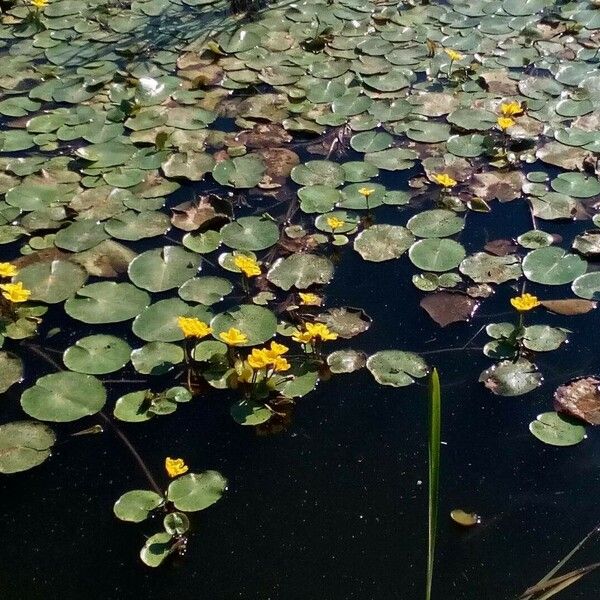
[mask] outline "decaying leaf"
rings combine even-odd
[[[560,300],[547,300],[541,301],[542,306],[555,313],[563,315],[575,315],[587,313],[596,308],[597,303],[593,301],[582,299],[564,299]]]
[[[600,425],[600,379],[593,377],[584,377],[558,387],[554,394],[554,406],[555,410],[578,418],[592,425]]]
[[[445,291],[427,295],[421,300],[420,305],[436,323],[443,327],[455,322],[464,321],[468,321],[475,313],[479,305],[478,301],[461,292],[447,292]]]

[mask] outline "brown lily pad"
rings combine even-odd
[[[496,239],[498,240],[493,240],[487,243],[484,248],[487,252],[496,256],[504,256],[515,253],[517,249],[517,245],[513,240],[505,239]]]
[[[592,425],[600,425],[600,379],[593,377],[586,377],[569,382],[559,387],[554,394],[554,407],[556,411],[578,418]]]
[[[471,186],[471,192],[487,201],[497,199],[503,202],[514,200],[522,195],[521,191],[524,180],[523,174],[519,171],[510,171],[506,172],[498,171],[491,171],[474,175]]]
[[[174,226],[185,231],[193,231],[210,228],[216,229],[229,221],[230,207],[228,203],[217,196],[211,195],[209,196],[202,196],[195,201],[191,201],[180,204],[172,208],[173,214],[170,220]]]
[[[466,321],[472,318],[478,308],[480,303],[476,300],[461,292],[452,292],[444,291],[427,295],[421,300],[420,305],[436,323],[443,327],[455,322]]]
[[[596,308],[597,303],[593,301],[584,299],[565,299],[561,300],[547,300],[541,301],[542,305],[549,310],[557,314],[566,315],[570,316],[571,315],[585,314]]]
[[[363,310],[349,307],[342,307],[338,308],[332,308],[316,317],[317,321],[325,323],[330,330],[338,334],[340,338],[348,339],[360,334],[369,329],[372,320]]]

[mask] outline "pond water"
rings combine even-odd
[[[594,428],[600,397],[597,390],[569,411],[553,406],[554,391],[577,378],[600,376],[596,304],[600,291],[598,224],[600,127],[600,9],[596,3],[543,0],[412,3],[318,2],[282,3],[249,15],[231,15],[227,5],[195,0],[102,1],[39,0],[11,5],[1,16],[0,244],[2,347],[0,354],[0,508],[6,539],[0,547],[0,587],[6,600],[49,598],[263,600],[424,598],[427,557],[429,378],[434,366],[441,378],[441,458],[438,526],[432,599],[514,599],[548,572],[597,525],[599,440]],[[591,572],[556,595],[567,600],[597,598],[600,576]],[[592,536],[558,574],[597,562],[597,536]],[[273,339],[287,347],[282,363],[252,364]],[[478,514],[480,523],[463,528],[449,517],[455,508]],[[527,292],[537,298],[532,310],[517,310],[513,302]],[[212,330],[189,335],[180,316]],[[173,473],[167,457],[182,458],[185,469]],[[529,426],[543,412],[551,425]],[[309,336],[312,324],[321,324],[321,337]],[[232,327],[244,340],[232,342]]]

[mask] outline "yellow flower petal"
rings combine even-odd
[[[6,299],[14,303],[18,303],[27,301],[31,294],[30,290],[24,288],[22,282],[13,283],[0,284],[0,290],[2,290],[2,296]]]
[[[513,119],[509,117],[499,117],[497,120],[497,124],[502,131],[504,131],[509,128],[515,125],[516,121]]]
[[[165,468],[169,477],[173,478],[183,474],[187,472],[189,468],[185,463],[183,459],[179,458],[174,458],[166,457],[165,462]]]
[[[177,318],[178,325],[186,338],[201,338],[210,334],[213,330],[206,323],[194,317],[185,317],[181,316]]]
[[[457,185],[457,181],[447,174],[445,172],[440,174],[433,174],[431,177],[434,182],[445,188],[449,188],[453,187]]]
[[[233,260],[234,264],[246,277],[250,277],[257,276],[261,274],[261,270],[259,265],[256,259],[252,257],[240,254],[235,256]]]
[[[372,188],[362,187],[358,189],[358,193],[366,197],[368,197],[376,191]]]
[[[326,221],[329,228],[333,231],[342,227],[346,224],[345,223],[344,221],[336,217],[327,217]]]
[[[523,108],[519,102],[512,101],[507,103],[502,103],[500,106],[500,114],[504,117],[508,117],[517,116],[523,114]]]
[[[459,52],[455,50],[449,48],[445,48],[444,51],[449,57],[452,61],[458,61],[462,59],[463,55]]]
[[[510,299],[511,304],[517,311],[522,312],[528,311],[533,309],[541,305],[541,303],[537,297],[529,293],[525,293],[519,296]]]
[[[237,328],[230,328],[228,331],[222,332],[219,335],[220,339],[230,346],[234,346],[242,344],[248,342],[248,337]]]
[[[11,277],[15,276],[18,272],[16,266],[11,263],[7,262],[0,262],[0,277]]]
[[[321,298],[315,294],[311,293],[305,293],[299,292],[299,296],[303,305],[308,305],[319,306],[321,303]]]

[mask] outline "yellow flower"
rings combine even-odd
[[[2,290],[2,296],[8,300],[14,303],[26,302],[31,294],[30,290],[23,288],[22,282],[18,282],[16,283],[0,284],[0,290]]]
[[[500,106],[500,114],[505,117],[509,117],[516,116],[523,114],[523,108],[519,102],[512,101],[507,103],[502,103]]]
[[[48,0],[30,0],[31,5],[32,5],[38,10],[40,10],[46,7],[48,3]]]
[[[345,223],[344,221],[335,217],[327,217],[326,221],[329,228],[333,231],[342,227],[346,224]]]
[[[271,365],[271,358],[266,348],[260,349],[254,348],[251,353],[248,357],[247,362],[252,368],[257,369],[265,368]]]
[[[362,187],[358,189],[358,193],[362,195],[367,198],[372,194],[376,191],[375,190],[371,188]]]
[[[235,366],[235,369],[237,373],[237,380],[246,383],[251,383],[254,378],[254,372],[253,368],[249,364],[247,360],[242,362],[238,361]]]
[[[270,348],[254,348],[248,358],[248,364],[255,369],[259,369],[273,366],[275,370],[286,370],[290,368],[289,365],[284,369],[277,369],[276,365],[288,364],[286,360],[280,357],[289,351],[288,347],[273,341],[272,340]]]
[[[282,344],[280,344],[274,341],[272,341],[270,345],[270,349],[267,351],[273,356],[281,356],[285,354],[289,351],[288,347]]]
[[[185,463],[183,459],[179,458],[173,459],[175,458],[166,457],[165,462],[165,468],[169,477],[173,478],[183,474],[187,472],[189,468]]]
[[[281,357],[276,357],[272,364],[274,372],[281,372],[289,370],[291,367],[290,363],[285,358]]]
[[[292,335],[292,339],[303,344],[309,343],[315,340],[319,339],[322,341],[334,340],[338,338],[338,334],[330,331],[326,325],[322,323],[305,323],[305,331],[298,330],[297,332]]]
[[[261,270],[259,265],[255,258],[249,256],[243,255],[236,255],[233,260],[235,266],[243,272],[246,277],[250,277],[257,276],[261,274]]]
[[[194,317],[185,317],[181,316],[177,318],[178,325],[186,338],[201,338],[206,336],[212,332],[212,329],[204,322]]]
[[[515,297],[510,300],[511,304],[517,311],[521,312],[528,311],[537,307],[541,305],[541,303],[536,296],[532,295],[528,293],[525,293],[520,296]]]
[[[0,277],[11,277],[17,274],[18,270],[13,264],[6,262],[0,262]]]
[[[231,346],[243,344],[248,341],[248,337],[238,329],[234,328],[230,328],[228,331],[219,333],[219,336],[222,341]]]
[[[445,173],[440,174],[433,174],[431,177],[434,182],[445,188],[451,188],[457,185],[457,181]]]
[[[516,121],[513,119],[509,117],[499,117],[497,120],[497,124],[502,131],[504,131],[509,128],[515,125]]]
[[[299,292],[299,296],[303,305],[312,305],[319,306],[321,302],[321,298],[315,294],[311,293],[305,293]]]
[[[463,55],[457,51],[454,50],[449,48],[444,48],[444,52],[448,55],[452,62],[453,61],[458,61],[462,59]]]

